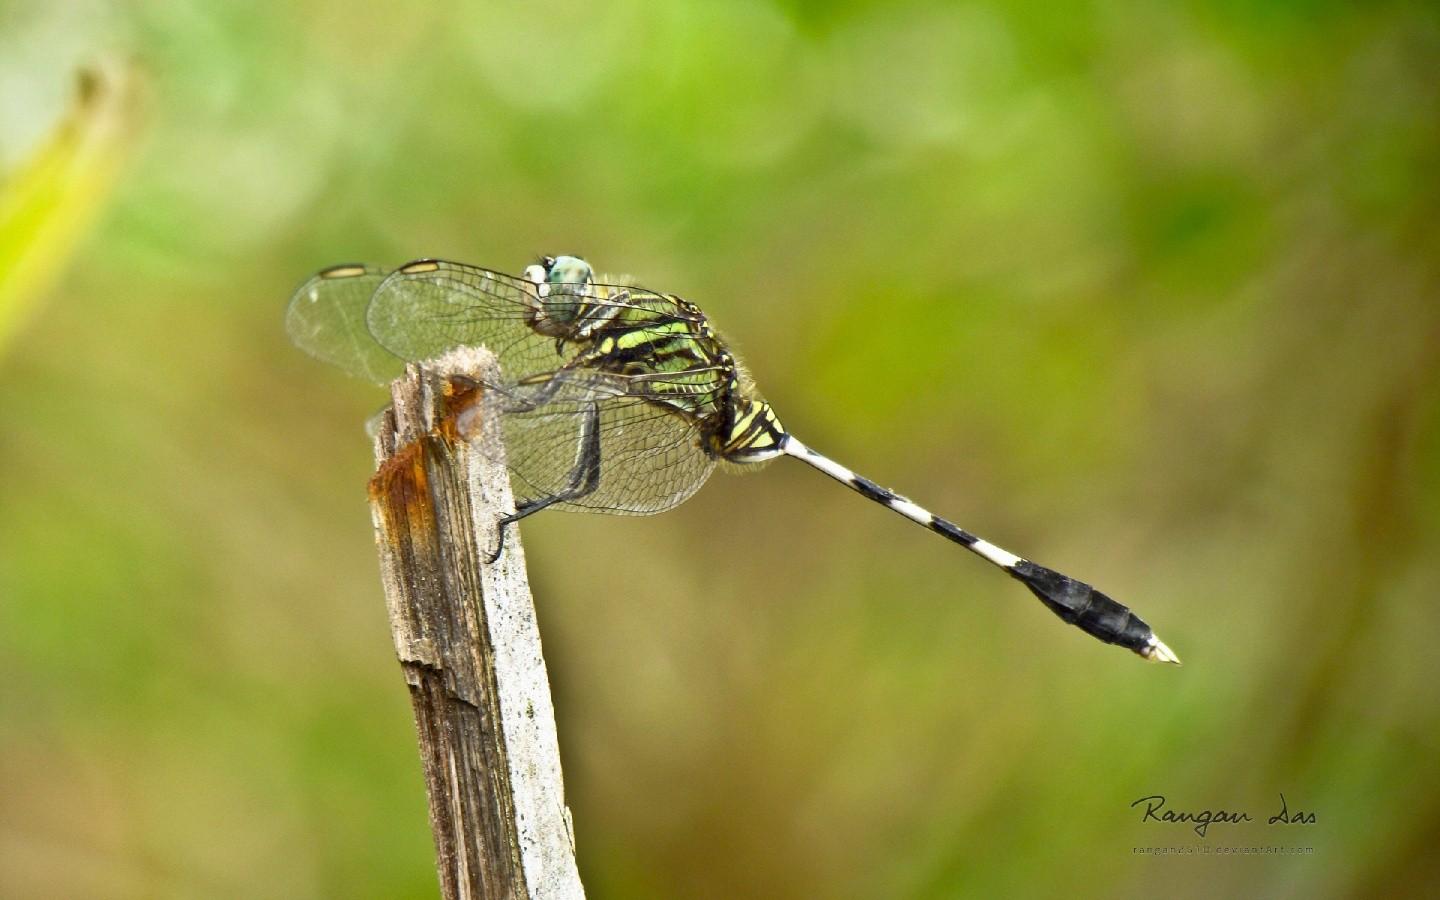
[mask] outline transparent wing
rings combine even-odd
[[[376,268],[359,265],[342,265],[324,270],[309,279],[292,296],[286,312],[286,329],[292,341],[310,355],[339,367],[354,376],[380,384],[387,384],[403,371],[404,362],[377,342],[366,327],[366,310],[376,289],[384,280],[386,274]]]
[[[485,345],[498,356],[507,381],[519,381],[562,368],[581,348],[537,332],[530,324],[535,311],[560,300],[542,297],[537,286],[525,279],[469,265],[439,260],[417,260],[394,271],[376,287],[365,318],[373,339],[396,356],[409,360],[432,358],[456,346]],[[698,317],[670,297],[634,287],[594,285],[593,295],[578,299],[598,310],[620,314],[642,326]]]
[[[596,285],[584,297],[542,297],[536,285],[521,278],[458,263],[421,259],[388,273],[360,265],[335,266],[316,275],[295,292],[287,312],[287,331],[300,348],[357,376],[382,384],[401,374],[405,361],[433,358],[457,346],[487,345],[501,360],[503,383],[488,386],[508,401],[503,423],[507,457],[517,493],[530,500],[555,495],[568,485],[579,460],[581,426],[592,407],[599,412],[601,478],[597,490],[583,497],[557,504],[555,508],[630,515],[659,513],[683,502],[702,485],[716,464],[702,449],[699,411],[718,408],[720,379],[716,369],[623,375],[600,372],[578,363],[576,356],[587,348],[539,333],[531,325],[535,312],[547,303],[581,302],[599,317],[618,316],[635,331],[699,317],[699,312],[672,297],[630,286]],[[676,386],[683,386],[684,398],[675,397]]]
[[[668,510],[684,501],[700,488],[716,464],[701,448],[701,431],[689,414],[658,401],[626,376],[581,372],[556,374],[566,382],[547,402],[533,409],[514,409],[502,417],[507,457],[516,493],[530,500],[557,494],[569,483],[579,457],[581,424],[590,405],[598,406],[600,418],[600,484],[592,494],[555,505],[559,509],[626,515],[648,515]]]

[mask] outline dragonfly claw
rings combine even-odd
[[[485,560],[486,565],[494,565],[503,553],[504,547],[506,530],[510,522],[508,517],[504,517],[497,522],[497,539],[495,548]]]

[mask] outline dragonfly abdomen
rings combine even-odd
[[[1123,605],[1089,585],[1009,552],[927,510],[905,497],[855,473],[837,462],[812,450],[791,436],[782,441],[782,452],[800,459],[847,485],[862,495],[962,546],[1003,570],[1022,583],[1056,615],[1104,642],[1124,647],[1147,659],[1178,664],[1179,658],[1156,637],[1147,623]]]
[[[754,463],[771,459],[783,453],[783,444],[788,436],[770,404],[764,400],[732,393],[727,416],[711,440],[712,453],[728,461],[738,463]]]

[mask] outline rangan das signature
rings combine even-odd
[[[1178,811],[1165,808],[1167,800],[1163,795],[1151,795],[1138,799],[1129,805],[1133,808],[1144,804],[1141,822],[1176,823],[1193,824],[1193,829],[1201,838],[1205,837],[1208,827],[1213,824],[1236,824],[1255,820],[1248,812],[1220,810]],[[1289,811],[1285,795],[1280,793],[1280,811],[1266,820],[1268,825],[1312,825],[1317,823],[1316,813],[1299,810]]]

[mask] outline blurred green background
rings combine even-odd
[[[1182,669],[1153,667],[1061,625],[1016,583],[792,462],[746,478],[719,476],[682,509],[649,520],[542,514],[523,527],[552,677],[582,873],[592,898],[864,898],[1418,895],[1440,883],[1440,610],[1440,11],[1426,3],[803,3],[796,0],[440,5],[2,2],[0,16],[0,897],[426,897],[437,890],[412,721],[387,630],[364,491],[372,453],[361,426],[385,395],[301,355],[281,331],[283,301],[311,271],[333,262],[443,256],[516,271],[541,252],[570,252],[700,302],[742,351],[785,423],[807,442],[1002,545],[1096,584],[1138,610],[1186,661]],[[1131,801],[1159,792],[1177,809],[1246,809],[1259,821],[1194,833],[1142,822]],[[1311,846],[1299,855],[1147,857],[1134,847]],[[1266,827],[1281,794],[1319,819],[1307,828]]]

